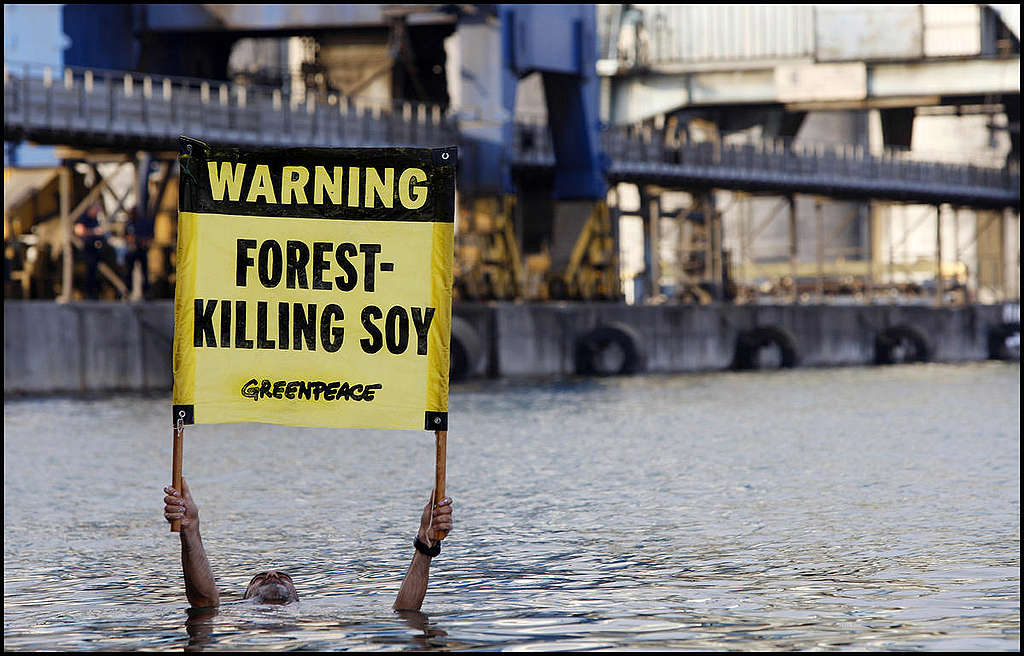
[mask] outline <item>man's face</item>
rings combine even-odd
[[[276,604],[285,604],[298,601],[298,596],[291,578],[287,573],[270,570],[256,575],[250,582],[244,595],[244,599],[254,599],[257,603]]]

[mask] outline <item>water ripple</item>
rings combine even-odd
[[[448,472],[450,493],[456,500],[456,528],[433,570],[424,614],[389,611],[408,562],[416,519],[432,483],[433,441],[429,435],[391,431],[344,431],[247,425],[193,426],[186,436],[185,471],[201,508],[204,538],[225,602],[216,616],[186,615],[177,542],[159,515],[169,461],[165,399],[21,400],[4,403],[4,633],[6,649],[123,650],[217,649],[502,650],[704,649],[1013,650],[1020,646],[1019,366],[996,363],[607,379],[472,382],[452,390]],[[303,601],[290,607],[256,607],[239,600],[250,575],[267,566],[289,570]]]

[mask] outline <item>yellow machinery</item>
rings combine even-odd
[[[548,271],[547,297],[554,299],[595,300],[613,300],[619,297],[620,285],[617,261],[617,249],[608,206],[605,201],[599,201],[594,204],[589,216],[575,244],[567,267],[564,272]]]
[[[617,250],[607,203],[603,201],[595,203],[577,238],[565,271],[552,270],[552,259],[547,251],[527,256],[524,263],[517,244],[514,227],[516,204],[513,194],[499,198],[489,197],[476,199],[461,213],[456,238],[456,294],[462,300],[544,300],[548,299],[599,300],[618,299],[620,292],[617,261]]]
[[[456,297],[465,300],[509,300],[521,297],[523,275],[520,256],[513,229],[514,197],[506,194],[503,198],[489,197],[474,199],[468,211],[461,213],[457,231],[455,251],[455,279]]]

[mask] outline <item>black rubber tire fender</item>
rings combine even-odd
[[[926,336],[919,328],[909,325],[896,325],[885,329],[876,336],[875,343],[875,364],[894,364],[896,361],[893,355],[893,348],[902,343],[911,343],[914,348],[913,356],[901,362],[929,362],[933,352]]]
[[[1020,322],[1009,322],[990,327],[988,334],[988,358],[994,360],[1007,360],[1014,359],[1007,351],[1005,343],[1006,339],[1015,334],[1019,336],[1020,330]]]
[[[633,374],[644,370],[645,362],[639,347],[641,342],[638,334],[629,326],[618,323],[607,323],[598,326],[592,330],[578,337],[575,342],[575,368],[577,374],[604,376]],[[612,348],[621,350],[622,359],[619,366],[610,368],[604,367],[601,361],[601,355]]]
[[[794,336],[787,330],[778,326],[760,326],[755,328],[741,331],[737,337],[733,363],[733,369],[746,370],[758,369],[757,360],[757,354],[760,349],[768,346],[775,345],[780,349],[781,357],[780,368],[794,368],[799,362],[799,353]]]
[[[450,359],[450,366],[449,379],[454,382],[465,380],[475,371],[483,352],[482,342],[473,326],[468,321],[453,315],[451,326]]]

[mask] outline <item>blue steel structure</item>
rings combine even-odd
[[[489,87],[504,109],[500,144],[464,134],[466,150],[460,189],[467,193],[504,194],[514,192],[509,155],[513,150],[515,131],[513,121],[517,80],[536,71],[542,75],[555,162],[554,197],[559,200],[604,199],[606,162],[600,151],[599,82],[595,66],[597,57],[596,7],[592,4],[500,4],[451,7],[460,27],[497,20],[501,25],[495,33],[499,40],[482,47],[501,51],[501,71],[488,71],[476,76],[474,83]],[[63,65],[70,66],[224,80],[230,45],[240,34],[266,34],[271,25],[282,34],[297,34],[333,25],[302,26],[302,8],[270,5],[255,8],[246,32],[238,33],[201,5],[174,6],[125,4],[121,5],[64,5],[63,28],[70,38]],[[329,13],[338,21],[356,25],[381,19],[383,5],[334,7]],[[324,8],[307,8],[307,20],[324,13]]]
[[[502,27],[502,47],[505,61],[503,96],[507,119],[503,132],[506,152],[510,152],[514,142],[513,116],[516,84],[521,77],[538,71],[542,77],[555,166],[554,181],[554,197],[559,200],[597,200],[605,198],[606,186],[604,175],[608,162],[601,151],[599,109],[599,81],[596,70],[596,17],[594,5],[501,5],[500,12]]]
[[[460,11],[459,33],[464,41],[460,74],[467,88],[463,111],[481,110],[484,116],[466,116],[461,131],[463,146],[460,190],[472,196],[503,195],[516,191],[511,171],[516,135],[514,120],[518,80],[533,73],[541,74],[548,117],[548,128],[555,158],[554,197],[559,200],[596,200],[604,197],[605,189],[603,158],[600,153],[599,80],[596,71],[596,13],[594,5],[552,5],[507,4],[483,6],[476,12]]]

